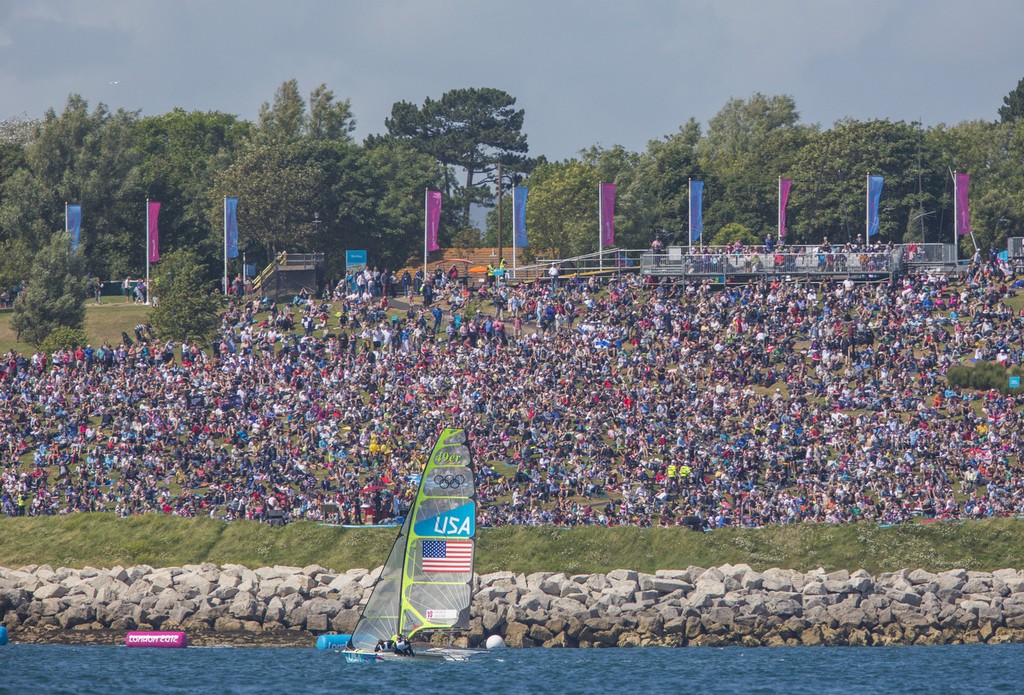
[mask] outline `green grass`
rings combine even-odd
[[[519,572],[560,571],[568,574],[602,572],[623,568],[641,571],[745,563],[760,571],[774,566],[797,569],[865,569],[875,574],[904,568],[993,570],[1005,567],[1024,567],[1024,520],[1003,519],[978,522],[915,524],[884,528],[871,524],[844,525],[803,525],[757,529],[723,529],[704,534],[680,529],[522,527],[481,530],[475,568],[482,573],[501,570]],[[64,517],[36,518],[8,518],[0,520],[0,566],[17,567],[32,564],[74,567],[128,565],[176,566],[202,562],[243,564],[250,567],[319,564],[337,571],[353,568],[372,568],[383,563],[395,537],[395,529],[345,529],[304,522],[276,528],[254,522],[224,522],[153,515],[121,519],[109,514],[76,514]]]
[[[120,297],[104,297],[104,304],[98,305],[91,299],[86,302],[86,310],[84,328],[90,342],[95,346],[107,342],[113,345],[121,342],[121,332],[127,332],[134,340],[133,328],[140,323],[148,322],[150,306],[135,304],[125,304]],[[18,340],[15,332],[11,327],[12,309],[0,310],[0,355],[12,350],[27,356],[33,354],[36,348],[29,344]]]

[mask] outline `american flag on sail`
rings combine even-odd
[[[422,545],[422,572],[435,572],[456,573],[472,571],[473,548],[473,540],[423,540]]]

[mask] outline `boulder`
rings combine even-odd
[[[228,606],[228,611],[229,615],[240,620],[263,620],[265,611],[264,605],[249,593],[241,593],[236,596]]]
[[[67,595],[69,591],[67,587],[61,584],[55,583],[46,583],[34,590],[33,595],[35,600],[58,599]]]
[[[508,647],[517,648],[527,648],[535,646],[534,642],[528,635],[530,627],[522,623],[514,622],[507,625],[504,637],[505,642]]]

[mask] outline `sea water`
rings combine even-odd
[[[11,644],[0,648],[0,693],[73,693],[77,695],[119,693],[280,693],[381,694],[434,693],[579,693],[589,695],[608,693],[783,693],[787,695],[834,693],[1024,693],[1024,645],[919,647],[668,648],[585,650],[500,650],[463,663],[398,663],[347,665],[339,653],[310,649],[232,648],[142,649]]]

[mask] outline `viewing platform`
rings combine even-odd
[[[786,246],[768,253],[763,247],[742,248],[724,247],[691,248],[671,245],[660,252],[649,251],[640,255],[640,271],[643,275],[667,278],[711,280],[722,282],[746,282],[762,277],[780,275],[818,280],[828,278],[867,281],[889,280],[905,271],[955,272],[958,267],[953,246],[944,244],[918,244],[887,247],[879,246],[861,249],[842,247],[823,248],[818,246]]]

